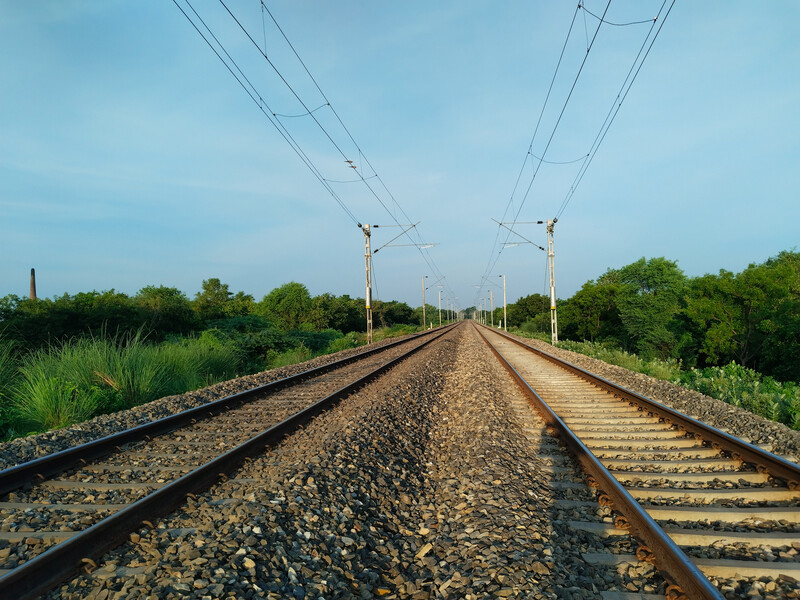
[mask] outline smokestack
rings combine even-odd
[[[37,297],[36,292],[35,269],[31,267],[30,282],[30,288],[29,299],[36,299]]]

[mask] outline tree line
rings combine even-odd
[[[752,264],[738,274],[725,270],[697,277],[687,277],[674,261],[663,258],[640,259],[619,269],[609,269],[595,280],[588,281],[570,299],[557,301],[559,339],[598,342],[637,354],[642,358],[679,359],[683,368],[719,366],[733,362],[783,381],[800,381],[800,252],[785,251],[759,264]],[[508,324],[532,331],[550,332],[549,297],[533,293],[508,306]],[[502,307],[495,310],[495,322],[502,318]]]
[[[161,341],[171,336],[184,336],[215,328],[273,328],[283,331],[320,332],[333,329],[343,334],[366,331],[366,312],[364,299],[325,293],[312,297],[304,284],[290,282],[275,288],[257,302],[252,295],[240,291],[235,293],[217,277],[202,281],[202,289],[191,299],[177,288],[164,286],[146,286],[131,296],[114,290],[83,292],[72,295],[66,294],[50,299],[32,299],[11,295],[0,298],[0,335],[24,348],[35,349],[81,336],[142,331],[153,341]],[[421,307],[413,308],[404,302],[390,301],[373,301],[373,323],[378,327],[421,324]]]

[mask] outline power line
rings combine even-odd
[[[579,4],[579,6],[582,10],[603,23],[613,26],[618,27],[624,27],[634,25],[650,23],[656,22],[657,18],[637,21],[625,23],[614,23],[607,20],[593,13],[587,9],[583,3]]]
[[[660,23],[643,57],[639,60],[656,23],[668,0],[664,0],[656,18],[652,20],[652,25],[616,97],[593,143],[588,156],[588,160],[581,167],[557,212],[556,218],[560,218],[571,200],[576,190],[609,130],[653,46],[675,3],[673,0],[669,8]]]
[[[361,224],[344,202],[326,182],[320,171],[289,132],[270,116],[271,110],[255,87],[245,75],[223,45],[213,33],[188,0],[183,0],[202,24],[231,63],[230,65],[178,2],[177,0],[172,1],[209,47],[225,66],[259,109],[312,173],[316,177],[346,214],[357,225]],[[235,72],[231,65],[241,74],[241,78]]]
[[[600,21],[589,45],[580,66],[545,147],[539,159],[527,188],[513,218],[513,224],[517,221],[550,146],[565,112],[598,34],[603,20]],[[517,189],[529,155],[533,156],[533,145],[556,79],[570,38],[573,30],[578,11],[582,5],[578,4],[573,15],[553,76],[528,149],[524,161],[502,219],[504,220]],[[500,232],[498,228],[498,233],[489,263],[484,273],[484,277],[493,270],[502,252],[502,248],[494,255]],[[604,18],[612,1],[609,0],[603,14]],[[505,238],[506,243],[510,236],[510,231]]]
[[[261,0],[262,14],[264,10],[269,16],[321,96],[352,143],[378,180],[393,204],[407,222],[413,221],[408,215],[392,193],[383,179],[363,151],[310,70],[276,19],[263,0]],[[409,232],[405,234],[417,248],[428,267],[437,279],[442,280],[446,279],[427,250],[419,247],[423,239],[418,230],[413,228],[417,238],[416,243]],[[375,190],[367,181],[370,177],[365,178],[363,174],[356,169],[357,174],[373,196],[387,212],[397,225],[401,224],[396,214],[391,211]],[[264,55],[272,67],[278,71],[271,61]],[[285,78],[281,75],[282,80],[289,85]],[[236,20],[240,27],[244,30],[240,22]],[[227,9],[224,2],[220,0],[223,5]],[[251,36],[245,32],[252,41]]]
[[[581,64],[582,70],[602,24],[606,24],[618,27],[650,23],[651,26],[624,80],[616,97],[587,154],[573,162],[582,162],[570,187],[554,218],[559,219],[569,203],[615,119],[655,41],[674,5],[673,0],[662,19],[667,0],[664,0],[656,16],[651,19],[626,23],[613,23],[605,19],[610,5],[610,1],[601,17],[589,11],[580,2],[578,7],[598,20],[598,26],[590,43],[587,35],[587,52]],[[530,145],[521,169],[514,186],[514,190],[504,213],[504,218],[512,204],[529,156],[539,160],[523,197],[517,209],[512,226],[516,223],[528,196],[542,162],[551,163],[544,158],[558,127],[557,121],[546,146],[540,157],[536,157],[532,152],[533,140]],[[492,271],[499,260],[504,246],[497,250],[498,242],[500,238],[500,226],[498,226],[492,253],[484,275]],[[574,25],[575,15],[574,13],[564,47],[568,42]],[[560,121],[569,100],[569,94],[559,117]],[[563,47],[556,71],[556,75],[564,53]],[[507,243],[512,232],[511,228],[505,239]],[[569,93],[571,94],[577,82],[577,77]],[[534,139],[538,130],[539,123],[537,123]],[[555,74],[551,84],[551,90],[555,79]],[[550,91],[544,103],[549,99]],[[658,23],[658,29],[653,32]],[[540,118],[544,111],[544,106]]]

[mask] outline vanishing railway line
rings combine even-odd
[[[138,585],[157,591],[135,593],[132,597],[223,597],[251,586],[247,597],[525,598],[688,599],[800,597],[800,467],[791,463],[557,360],[496,331],[465,325],[434,330],[0,472],[0,598],[34,598],[84,570],[97,585],[93,598],[123,598]],[[481,377],[486,369],[502,379],[501,363],[517,383],[491,384]],[[506,452],[505,472],[492,471],[486,457]],[[449,485],[481,492],[463,492],[451,503],[441,494]],[[216,539],[241,521],[240,529],[218,549]],[[636,582],[622,576],[624,565],[646,574]],[[484,422],[502,428],[493,447]],[[467,461],[463,477],[452,476],[453,462]],[[473,427],[455,448],[452,434]],[[383,508],[366,516],[363,507],[378,503]],[[367,394],[369,380],[385,382]],[[363,393],[359,410],[346,409]],[[328,431],[317,438],[300,430]],[[127,550],[108,552],[128,539]],[[585,562],[586,574],[557,573],[581,569]],[[426,347],[416,360],[403,359]],[[495,364],[483,341],[496,352]],[[653,563],[668,583],[654,575]],[[402,361],[409,369],[390,370]]]
[[[82,567],[90,572],[103,552],[123,541],[130,532],[179,506],[186,498],[205,489],[228,474],[249,457],[272,445],[338,401],[448,331],[448,327],[438,331],[426,332],[389,344],[156,421],[67,450],[0,471],[0,494],[8,495],[0,504],[4,522],[25,523],[14,531],[0,531],[0,542],[9,543],[0,553],[0,598],[18,600],[39,595]]]
[[[599,489],[600,501],[618,513],[614,523],[571,522],[571,526],[606,536],[623,536],[632,531],[642,542],[635,557],[614,557],[614,561],[643,559],[655,562],[676,585],[668,591],[676,597],[697,598],[724,598],[701,574],[713,579],[800,579],[800,563],[797,559],[800,535],[800,467],[749,444],[531,348],[518,341],[483,328],[484,337],[527,392],[532,403],[589,474],[592,486]]]

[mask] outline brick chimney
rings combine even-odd
[[[30,282],[30,288],[29,299],[36,299],[37,297],[36,292],[35,269],[31,267]]]

